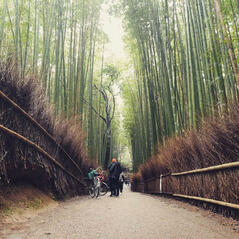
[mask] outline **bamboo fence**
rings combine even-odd
[[[1,98],[12,106],[25,117],[31,121],[35,126],[39,128],[42,133],[44,134],[57,145],[67,157],[79,171],[81,175],[83,175],[82,171],[78,165],[76,163],[68,154],[63,148],[61,145],[59,145],[53,137],[53,136],[48,133],[39,123],[26,112],[13,101],[8,97],[1,91],[0,92],[0,96]]]
[[[45,151],[40,147],[36,144],[19,134],[7,128],[0,124],[0,131],[2,131],[21,141],[31,146],[36,150],[39,152],[54,163],[56,165],[60,168],[66,173],[77,181],[81,184],[85,186],[85,183],[80,179],[76,177],[69,171],[64,167],[57,161]]]
[[[205,174],[213,172],[217,172],[227,170],[234,169],[238,169],[239,167],[239,162],[231,162],[233,163],[228,163],[214,166],[182,172],[176,173],[172,173],[164,175],[160,175],[160,177],[150,178],[145,181],[140,181],[137,185],[133,185],[134,191],[145,192],[143,193],[160,194],[164,194],[179,198],[194,200],[207,203],[225,207],[233,209],[239,210],[239,205],[234,203],[231,203],[213,199],[201,197],[190,195],[186,195],[178,193],[170,192],[164,190],[166,187],[167,182],[164,182],[166,178],[178,178],[180,177],[193,175],[198,174]]]
[[[0,167],[0,183],[13,181],[28,180],[42,188],[52,191],[57,198],[63,198],[67,193],[72,195],[84,193],[86,184],[84,180],[83,172],[79,165],[75,161],[44,127],[43,127],[30,115],[20,107],[20,106],[1,91],[0,92]]]

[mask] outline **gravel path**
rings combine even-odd
[[[78,197],[62,203],[58,207],[40,214],[22,225],[10,229],[9,232],[6,228],[4,238],[11,239],[98,239],[169,239],[173,238],[182,239],[223,239],[227,238],[234,239],[239,238],[239,233],[235,231],[238,224],[234,221],[222,217],[201,209],[170,199],[137,193],[132,193],[127,188],[119,198],[112,198],[107,195],[96,199],[92,199],[88,197]]]

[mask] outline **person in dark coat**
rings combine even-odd
[[[119,196],[120,185],[119,180],[120,175],[122,171],[122,168],[120,162],[117,161],[115,167],[115,171],[114,173],[116,181],[116,192],[115,196]]]
[[[125,179],[124,174],[123,176],[123,172],[122,171],[119,177],[119,190],[122,194],[123,190],[123,186]]]
[[[110,195],[111,197],[116,195],[116,181],[117,183],[115,173],[116,163],[116,159],[114,158],[113,157],[112,162],[109,166],[108,168],[109,170],[109,184],[111,193]]]

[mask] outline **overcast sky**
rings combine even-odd
[[[108,58],[116,58],[113,60],[118,60],[126,58],[125,57],[124,46],[122,38],[123,38],[123,36],[122,19],[117,17],[112,16],[111,17],[107,11],[107,5],[105,4],[104,3],[101,15],[101,21],[103,24],[103,31],[107,34],[109,39],[109,43],[105,46],[105,57]]]

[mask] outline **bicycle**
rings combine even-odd
[[[95,171],[94,169],[94,175],[93,179],[89,177],[90,181],[91,179],[91,184],[88,191],[90,196],[93,198],[95,197],[97,198],[99,196],[103,196],[109,191],[109,187],[104,181],[103,171],[100,172],[102,173],[95,173],[100,169],[96,169]]]

